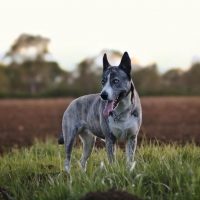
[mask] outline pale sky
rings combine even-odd
[[[0,54],[5,53],[13,42],[21,33],[38,34],[51,39],[50,50],[53,56],[60,64],[64,69],[72,69],[74,65],[81,61],[85,57],[97,55],[102,49],[113,49],[121,51],[128,51],[131,57],[135,57],[142,64],[146,64],[154,61],[158,64],[160,72],[172,67],[178,67],[187,68],[191,63],[192,59],[200,57],[200,0],[3,0],[0,0]]]

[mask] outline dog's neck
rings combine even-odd
[[[127,110],[128,112],[129,108],[133,107],[132,106],[132,101],[131,97],[132,99],[132,95],[131,91],[130,91],[127,96],[122,99],[114,110],[116,114],[119,114]]]

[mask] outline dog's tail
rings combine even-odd
[[[58,144],[62,145],[63,143],[64,145],[64,140],[63,133],[61,132],[58,139]]]

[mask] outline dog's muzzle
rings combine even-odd
[[[107,92],[103,91],[100,96],[102,96],[100,97],[104,100],[108,100],[108,96]]]

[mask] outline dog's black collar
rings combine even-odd
[[[130,90],[126,93],[125,97],[127,97],[130,93],[131,91],[131,102],[133,105],[134,95],[134,89],[133,82],[131,80],[131,85]]]

